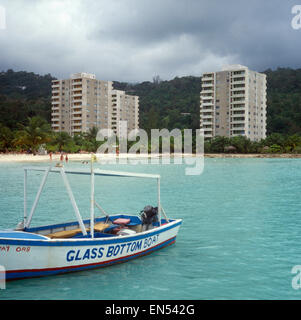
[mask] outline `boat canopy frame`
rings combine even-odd
[[[169,221],[164,210],[161,205],[160,192],[160,175],[156,174],[146,174],[129,172],[125,172],[96,169],[95,170],[91,163],[91,170],[86,170],[80,169],[76,170],[72,169],[66,169],[63,167],[24,167],[24,217],[23,224],[24,228],[29,228],[33,216],[49,173],[57,173],[61,175],[68,194],[81,230],[84,236],[86,236],[87,232],[77,205],[70,185],[66,174],[70,174],[91,175],[91,192],[90,215],[90,233],[92,238],[94,238],[94,208],[95,206],[106,215],[106,213],[100,205],[95,202],[94,195],[94,176],[102,176],[125,177],[142,178],[157,179],[157,194],[158,210],[159,224],[161,227],[161,214],[163,213],[167,222]],[[28,171],[36,171],[45,172],[43,177],[28,217],[27,216],[27,187]]]

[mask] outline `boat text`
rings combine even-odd
[[[30,252],[31,247],[30,246],[26,247],[22,247],[18,246],[19,247],[16,247],[15,251],[18,252]],[[5,252],[9,252],[10,248],[10,246],[8,245],[4,246],[0,246],[0,253]]]
[[[98,259],[104,257],[114,257],[125,254],[132,253],[137,251],[146,249],[157,243],[159,235],[155,235],[145,239],[124,243],[113,245],[106,247],[97,247],[84,249],[70,250],[67,252],[66,257],[67,262],[95,259]]]

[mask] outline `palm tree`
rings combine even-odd
[[[97,134],[99,129],[96,127],[92,127],[92,129],[91,127],[87,133],[85,133],[85,136],[89,141],[94,142],[92,141],[96,140]]]
[[[36,117],[28,118],[28,125],[26,126],[21,124],[19,125],[20,129],[16,134],[16,136],[13,142],[15,146],[19,146],[32,149],[30,150],[35,154],[41,144],[45,143],[50,141],[51,137],[51,131],[50,126],[45,120],[40,117]]]
[[[96,127],[91,127],[87,133],[85,133],[85,135],[86,141],[85,146],[88,151],[96,152],[101,143],[96,140],[97,134],[99,129]]]
[[[0,124],[0,151],[8,151],[8,150],[12,145],[13,137],[14,139],[13,133],[9,128],[4,126]]]
[[[59,151],[62,152],[65,146],[66,146],[73,141],[70,135],[66,132],[59,132],[54,134],[52,141],[52,144],[57,145]]]

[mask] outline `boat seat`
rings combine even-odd
[[[102,232],[103,231],[111,225],[109,224],[104,223],[102,222],[98,222],[100,223],[96,223],[94,226],[94,230],[98,232]]]
[[[46,236],[52,239],[69,238],[73,237],[78,234],[82,232],[80,228],[76,228],[76,229],[60,231],[48,234]],[[106,224],[102,222],[101,222],[94,224],[94,230],[97,232],[101,232],[110,226],[108,225],[110,224]],[[87,233],[89,230],[90,232],[90,228],[86,228]]]
[[[119,219],[115,219],[113,222],[113,224],[124,225],[126,225],[130,223],[131,221],[130,219],[126,218],[117,218]]]
[[[81,230],[80,228],[76,228],[78,229],[68,230],[60,231],[48,234],[46,236],[52,239],[69,238],[74,236],[81,232]]]

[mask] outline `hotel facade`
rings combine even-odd
[[[266,138],[266,75],[250,70],[246,67],[241,65],[232,65],[224,67],[220,72],[207,72],[202,75],[201,91],[200,96],[200,128],[204,130],[205,139],[209,139],[218,136],[234,137],[240,135],[245,136],[254,142]]]
[[[114,90],[112,81],[97,80],[95,74],[83,73],[74,73],[69,79],[52,81],[52,112],[51,114],[52,128],[55,132],[60,132],[64,131],[73,136],[78,133],[88,132],[91,128],[96,127],[100,129],[112,129],[115,134],[119,136],[122,132],[124,136],[133,129],[139,129],[139,97],[125,94],[125,92],[120,90]]]

